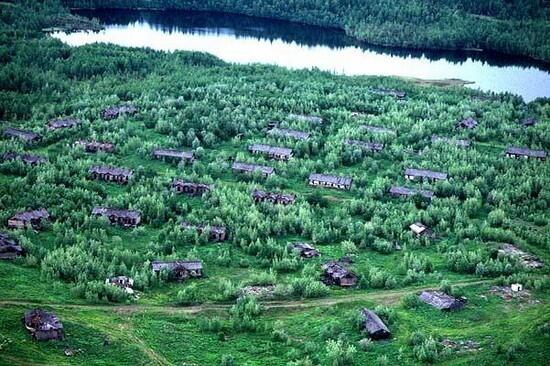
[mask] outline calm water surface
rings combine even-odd
[[[103,42],[132,47],[146,47],[165,51],[184,50],[208,52],[228,62],[273,64],[294,69],[315,67],[322,70],[349,75],[393,75],[426,79],[440,79],[455,78],[475,82],[470,86],[487,91],[508,92],[521,95],[527,102],[539,97],[550,97],[550,66],[508,56],[484,53],[403,51],[399,49],[374,47],[362,44],[339,31],[279,21],[216,13],[173,11],[97,11],[78,11],[81,15],[98,18],[106,27],[102,32],[54,33],[53,36],[73,46],[78,46],[96,42]]]

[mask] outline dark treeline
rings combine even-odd
[[[343,29],[351,36],[371,44],[412,48],[424,48],[453,50],[474,49],[481,49],[510,54],[526,56],[550,62],[550,38],[549,9],[543,2],[536,0],[519,0],[513,1],[495,0],[479,2],[471,1],[384,0],[380,1],[345,0],[335,1],[311,0],[299,0],[291,2],[280,0],[227,0],[223,1],[211,0],[202,1],[192,0],[163,0],[155,1],[133,0],[114,1],[110,0],[63,0],[69,6],[79,8],[154,8],[158,9],[169,8],[195,10],[221,11],[293,21],[322,26],[334,27]]]

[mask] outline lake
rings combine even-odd
[[[244,64],[251,63],[273,64],[293,69],[312,68],[348,75],[378,75],[399,76],[426,79],[460,79],[473,82],[470,86],[486,91],[508,92],[520,95],[528,102],[538,97],[550,97],[550,66],[521,58],[483,52],[412,51],[394,48],[370,46],[348,37],[342,31],[281,21],[228,14],[205,12],[171,11],[86,10],[76,11],[80,15],[99,19],[106,27],[101,32],[80,32],[69,34],[57,32],[51,35],[72,46],[77,46],[98,42],[102,42],[131,47],[148,47],[152,49],[167,51],[183,50],[208,52],[225,61]]]

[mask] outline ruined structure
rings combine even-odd
[[[31,131],[15,128],[10,127],[6,127],[3,132],[4,136],[10,138],[15,138],[23,140],[26,143],[33,143],[37,142],[41,140],[41,136],[38,134]]]
[[[219,226],[203,224],[196,225],[185,221],[181,223],[182,229],[187,230],[196,230],[199,235],[203,235],[202,234],[207,227],[209,230],[209,240],[214,242],[225,241],[227,238],[227,228],[223,226]]]
[[[455,139],[451,138],[432,135],[431,139],[432,143],[438,143],[453,144],[459,147],[467,148],[471,146],[471,144],[470,140],[460,139]]]
[[[419,179],[422,180],[426,180],[432,182],[439,180],[447,180],[447,173],[433,171],[424,169],[419,169],[409,168],[405,170],[405,178],[408,180],[415,180]]]
[[[374,340],[385,339],[390,337],[391,333],[387,327],[377,314],[372,311],[368,309],[364,308],[361,312],[363,319],[364,323],[364,329],[367,333],[369,337]]]
[[[113,152],[114,148],[113,144],[108,142],[87,141],[81,140],[79,140],[74,143],[74,147],[82,146],[86,152],[92,153],[103,152]]]
[[[288,129],[280,128],[273,128],[267,132],[269,133],[267,134],[274,136],[288,138],[305,141],[309,139],[310,137],[310,133],[306,132]]]
[[[301,257],[306,258],[318,257],[320,254],[318,250],[309,244],[299,242],[301,243],[295,243],[290,246],[292,250],[293,250],[298,253]]]
[[[192,163],[194,160],[194,155],[192,151],[183,151],[172,149],[155,149],[152,154],[154,158],[166,161],[184,161],[187,163]]]
[[[126,276],[117,276],[106,279],[105,283],[108,284],[118,287],[122,289],[128,294],[133,294],[134,292],[133,287],[134,283],[133,279]]]
[[[89,170],[89,172],[91,179],[97,179],[109,182],[115,182],[121,184],[126,184],[131,179],[133,175],[133,171],[129,169],[109,166],[92,166]]]
[[[47,124],[48,129],[54,131],[52,130],[56,130],[68,128],[72,128],[78,126],[81,122],[78,120],[74,118],[70,117],[66,117],[64,118],[58,118],[50,120]]]
[[[261,172],[262,177],[267,177],[274,173],[274,168],[272,167],[254,164],[241,162],[234,162],[231,169],[235,172],[246,174],[252,174],[257,171]]]
[[[460,121],[455,124],[455,128],[460,129],[474,129],[477,127],[478,123],[476,120],[471,117],[469,117]]]
[[[201,196],[212,189],[212,185],[200,183],[196,183],[179,179],[175,179],[172,183],[172,189],[177,193],[181,193],[193,196]]]
[[[25,164],[33,166],[39,165],[47,162],[47,159],[40,156],[23,153],[11,152],[7,152],[3,154],[2,159],[4,161],[11,161],[19,159]]]
[[[383,143],[371,142],[366,142],[358,140],[349,139],[345,141],[345,145],[362,148],[361,149],[363,150],[373,152],[380,152],[384,148],[384,144]]]
[[[278,204],[287,205],[295,203],[296,198],[294,195],[274,192],[268,192],[256,189],[252,193],[252,198],[256,203],[263,202],[270,202],[274,204]]]
[[[418,237],[433,237],[434,235],[433,231],[428,227],[420,222],[412,223],[409,227],[412,232]]]
[[[502,244],[501,248],[498,250],[499,254],[516,258],[526,267],[536,269],[542,268],[544,264],[537,256],[531,254],[526,252],[511,244],[504,243],[506,244]]]
[[[511,146],[506,149],[505,153],[507,157],[512,158],[521,159],[519,158],[530,159],[536,159],[545,160],[547,155],[544,150],[532,150],[528,148],[515,147]]]
[[[420,294],[419,299],[424,302],[440,310],[447,311],[456,310],[461,309],[464,305],[464,300],[455,298],[441,291],[434,291],[424,291]]]
[[[339,261],[329,261],[322,266],[323,271],[322,280],[324,284],[331,285],[335,285],[343,287],[350,287],[356,284],[358,279],[357,275],[348,269],[346,264]]]
[[[137,109],[134,105],[128,104],[129,105],[124,105],[112,106],[107,108],[103,110],[102,115],[105,120],[111,120],[119,117],[119,116],[127,114],[128,115],[132,115],[136,113]]]
[[[104,217],[108,218],[109,222],[113,224],[119,225],[125,227],[136,227],[140,223],[141,219],[141,212],[133,210],[119,209],[103,207],[95,207],[92,211],[92,215],[97,216]]]
[[[64,337],[63,325],[54,313],[47,312],[41,309],[33,309],[25,313],[22,320],[25,327],[30,333],[33,338],[37,340],[62,340]]]
[[[309,176],[308,182],[309,180],[309,185],[316,186],[320,186],[339,189],[348,190],[352,187],[352,178],[321,174],[314,173]]]
[[[24,250],[15,240],[11,239],[7,233],[0,232],[0,260],[4,259],[5,260],[11,260],[16,258],[24,254]]]
[[[417,195],[417,194],[427,199],[431,200],[434,195],[433,191],[426,190],[409,188],[405,187],[397,186],[392,186],[389,192],[392,196],[397,197],[411,197]]]
[[[292,157],[292,149],[261,144],[253,144],[248,146],[249,151],[254,154],[262,154],[271,159],[287,161]]]
[[[42,227],[43,221],[49,219],[50,216],[47,210],[43,208],[42,209],[26,211],[17,213],[8,220],[8,228],[16,229],[31,228],[35,230],[40,230]]]
[[[166,261],[153,261],[151,264],[152,271],[157,274],[163,271],[167,271],[171,280],[179,281],[183,281],[189,278],[199,278],[203,276],[203,269],[202,262],[198,260],[170,260]]]

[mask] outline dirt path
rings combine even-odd
[[[107,305],[44,303],[13,300],[0,300],[0,308],[8,306],[45,306],[53,308],[94,310],[112,312],[121,314],[144,313],[185,314],[191,315],[209,311],[215,312],[216,311],[220,312],[227,311],[233,304],[208,304],[189,306],[159,305],[136,304],[130,305]],[[284,301],[286,300],[263,301],[262,302],[266,309],[295,309],[315,307],[323,307],[346,303],[350,303],[362,301],[373,301],[381,304],[390,305],[397,303],[403,296],[423,290],[434,288],[436,286],[428,286],[410,287],[403,289],[391,290],[347,295],[335,297]],[[464,287],[491,283],[493,280],[478,280],[476,281],[463,281],[454,283],[453,286]]]

